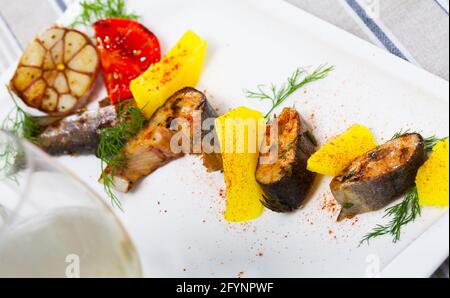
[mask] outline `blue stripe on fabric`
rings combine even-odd
[[[372,32],[376,37],[384,46],[389,52],[407,61],[410,61],[406,57],[394,43],[376,23],[373,19],[369,17],[363,7],[358,3],[354,0],[345,0],[346,2],[355,12]]]
[[[440,1],[436,0],[434,0],[441,9],[448,15],[449,15],[449,12],[446,7],[444,7]]]
[[[57,5],[61,10],[62,12],[66,11],[67,7],[66,3],[62,0],[55,0],[55,1]]]

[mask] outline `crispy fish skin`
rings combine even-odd
[[[170,162],[184,156],[185,152],[174,152],[171,148],[171,139],[179,131],[170,127],[174,119],[180,119],[187,120],[192,128],[193,116],[194,112],[199,111],[202,119],[213,118],[217,116],[214,111],[210,106],[205,95],[199,91],[193,88],[184,88],[170,97],[162,107],[157,110],[153,116],[136,136],[128,141],[121,154],[124,158],[123,164],[118,168],[114,169],[113,180],[116,190],[122,192],[127,192],[131,190],[134,184],[144,177]],[[112,169],[108,166],[105,170],[102,176],[111,173]],[[217,165],[216,157],[211,154],[211,159],[214,165]]]
[[[222,157],[220,153],[220,147],[217,141],[213,144],[204,142],[202,144],[202,152],[201,154],[204,167],[210,172],[220,171],[223,170],[223,162]],[[214,119],[218,117],[217,113],[210,104],[205,97],[205,98],[199,108],[202,112],[201,118],[202,120],[210,118],[210,119]],[[202,134],[202,139],[203,141],[208,134],[213,134],[217,136],[215,131],[214,126],[210,127],[207,127],[201,130]],[[204,152],[208,150],[209,153]]]
[[[256,178],[264,192],[263,204],[268,208],[276,212],[292,212],[300,207],[307,196],[313,184],[316,175],[306,169],[309,157],[314,153],[316,149],[309,130],[296,110],[289,108],[285,108],[279,116],[272,121],[271,126],[277,121],[278,125],[278,144],[274,144],[278,147],[275,163],[261,164],[261,158],[256,171]],[[266,144],[270,145],[270,127],[268,127],[266,137]]]
[[[330,187],[336,201],[342,206],[342,210],[338,218],[338,221],[346,218],[350,218],[358,214],[378,210],[384,207],[403,194],[410,188],[414,186],[416,174],[425,159],[424,144],[422,136],[414,133],[415,134],[405,134],[380,146],[373,150],[357,158],[339,175],[332,180]]]
[[[116,108],[112,105],[95,110],[91,110],[64,118],[52,124],[44,129],[38,136],[36,140],[36,145],[51,155],[64,155],[68,154],[72,155],[81,154],[95,154],[99,143],[101,129],[108,127],[115,127],[118,123]]]

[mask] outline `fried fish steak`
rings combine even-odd
[[[314,182],[315,174],[306,169],[308,159],[316,150],[312,135],[297,111],[291,108],[285,108],[279,116],[273,120],[267,129],[265,146],[270,146],[270,136],[272,131],[271,127],[276,124],[278,125],[277,138],[277,142],[271,145],[277,147],[277,150],[264,153],[263,157],[267,157],[269,162],[263,163],[261,157],[256,172],[256,178],[264,192],[263,204],[268,208],[277,212],[290,212],[299,208],[307,196]]]
[[[95,154],[99,143],[101,129],[116,126],[118,123],[116,107],[112,106],[107,106],[95,110],[91,110],[76,114],[57,120],[46,126],[36,139],[35,144],[51,155],[66,155]]]
[[[197,114],[200,119],[200,126],[204,119],[210,118],[215,119],[217,115],[208,102],[206,96],[201,92],[193,88],[188,87],[181,90],[172,95],[161,108],[157,110],[151,119],[146,123],[144,127],[136,136],[129,140],[124,148],[120,153],[122,161],[119,167],[112,169],[109,165],[102,175],[112,175],[115,189],[121,192],[128,192],[137,181],[170,162],[184,156],[186,152],[192,152],[194,121]],[[221,156],[213,150],[208,150],[212,153],[205,153],[202,147],[198,154],[202,155],[205,166],[211,171],[221,170],[222,166]],[[191,130],[188,151],[182,150],[173,150],[171,142],[176,134],[183,131],[187,127]],[[210,127],[210,130],[202,130],[201,135],[202,137],[209,133],[215,134],[214,127]],[[174,120],[181,120],[180,125],[174,125]]]
[[[414,186],[416,174],[419,168],[423,163],[425,158],[424,143],[422,136],[413,132],[412,134],[405,134],[382,145],[371,151],[357,158],[339,175],[334,178],[330,185],[331,190],[336,200],[343,207],[338,219],[339,220],[352,217],[358,214],[381,209],[403,194],[410,188]]]

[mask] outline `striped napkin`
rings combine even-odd
[[[312,14],[384,49],[397,56],[429,71],[447,80],[449,79],[449,0],[423,0],[419,1],[403,0],[284,0]],[[14,1],[6,0],[0,0],[0,74],[9,66],[15,64],[23,48],[39,29],[47,27],[65,11],[70,2],[78,0],[18,0]],[[432,277],[449,277],[449,263],[448,259]]]

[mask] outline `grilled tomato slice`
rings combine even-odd
[[[159,41],[155,35],[141,24],[135,21],[126,19],[111,18],[97,21],[94,25],[97,38],[97,48],[100,53],[101,63],[104,76],[104,80],[112,103],[116,103],[122,99],[128,99],[132,97],[129,87],[131,81],[137,77],[146,70],[153,64],[161,59],[161,53]]]

